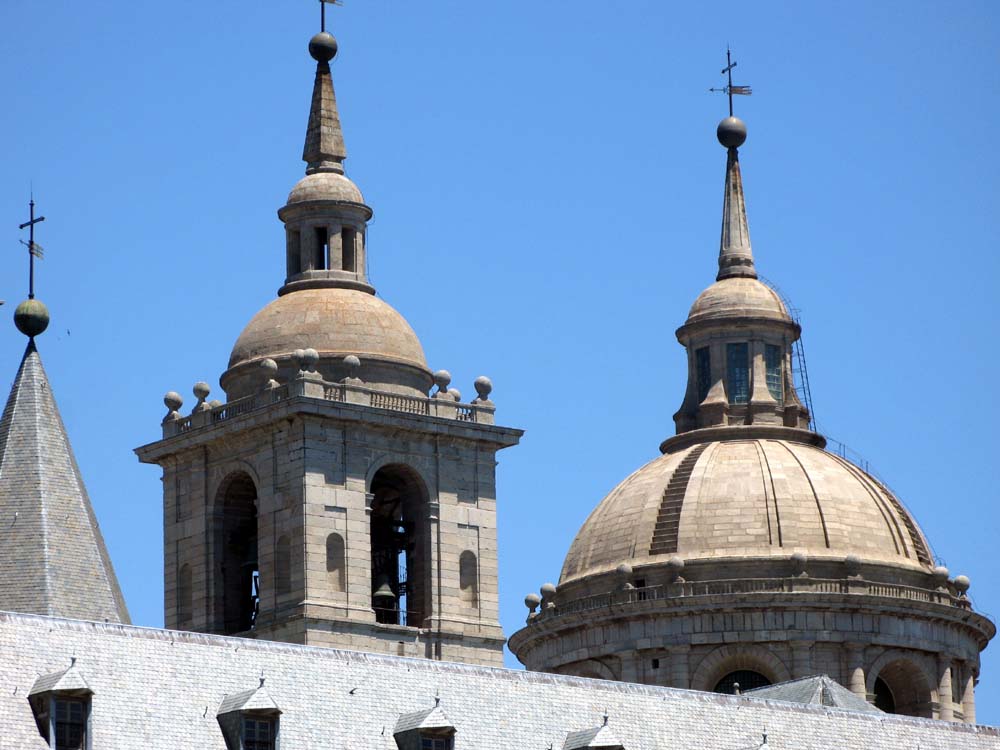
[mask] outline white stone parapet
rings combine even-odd
[[[679,581],[674,583],[621,590],[588,596],[557,603],[530,616],[530,620],[551,618],[573,613],[654,601],[675,600],[672,604],[683,607],[684,599],[707,596],[787,593],[807,593],[857,595],[899,599],[945,605],[965,609],[972,609],[968,597],[954,596],[949,591],[925,589],[911,586],[852,579],[793,578],[762,578],[703,581]]]
[[[163,438],[169,438],[204,426],[216,424],[289,399],[297,397],[353,404],[379,409],[441,418],[463,422],[490,425],[495,425],[495,406],[482,403],[463,403],[447,400],[403,395],[355,384],[330,382],[314,379],[298,378],[289,383],[185,416],[179,416],[163,421]]]

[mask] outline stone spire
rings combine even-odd
[[[318,172],[344,172],[343,163],[346,153],[329,62],[335,57],[338,48],[335,38],[325,31],[318,34],[310,41],[309,52],[317,62],[317,67],[303,156],[303,160],[308,164],[306,174]]]
[[[18,307],[14,317],[18,328],[30,339],[0,421],[0,610],[98,621],[129,622],[128,612],[33,338],[44,331],[48,323],[48,312],[39,300],[29,300]]]
[[[717,130],[717,138],[728,150],[719,259],[719,269],[717,280],[735,277],[757,278],[753,260],[738,153],[738,147],[746,140],[746,128],[744,123],[736,117],[730,116],[721,122]]]

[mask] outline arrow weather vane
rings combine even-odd
[[[748,85],[733,85],[732,80],[732,69],[736,67],[738,63],[731,60],[731,51],[727,45],[727,66],[720,73],[727,76],[727,86],[720,88],[710,88],[709,92],[718,92],[725,93],[728,97],[730,118],[734,115],[733,104],[733,95],[752,95],[752,88]]]
[[[321,33],[326,31],[326,4],[343,5],[342,0],[320,0],[321,8]]]
[[[35,225],[44,221],[45,216],[35,218],[35,203],[32,196],[29,203],[30,214],[29,221],[19,225],[19,229],[29,228],[29,242],[22,240],[20,242],[28,247],[29,255],[29,299],[34,299],[34,261],[36,257],[41,259],[45,256],[42,247],[34,242],[34,231]]]

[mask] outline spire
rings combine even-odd
[[[307,165],[306,174],[318,172],[344,172],[343,163],[346,153],[329,63],[337,53],[337,43],[334,37],[324,30],[313,37],[309,45],[310,55],[318,61],[303,157]]]
[[[13,611],[96,621],[129,622],[128,613],[33,337],[28,344],[0,422],[0,610]]]
[[[735,277],[757,278],[753,260],[738,153],[738,147],[746,140],[746,125],[736,117],[729,116],[718,125],[717,136],[720,142],[728,150],[720,247],[718,280]]]

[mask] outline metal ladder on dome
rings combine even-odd
[[[810,422],[814,432],[818,432],[817,424],[811,391],[802,335],[798,338],[792,345],[792,354],[793,362],[792,367],[793,383],[808,411],[810,416]],[[771,280],[759,275],[758,279],[778,295],[792,319],[801,329],[800,310],[793,305],[789,297],[775,284]]]

